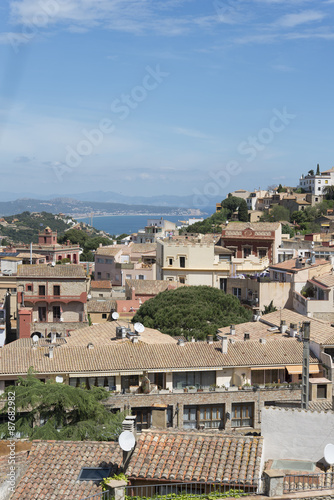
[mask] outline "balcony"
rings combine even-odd
[[[24,294],[24,301],[34,304],[38,302],[45,302],[49,304],[57,302],[68,303],[72,302],[76,302],[87,303],[87,296],[86,292],[83,292],[79,295],[74,296],[66,295],[46,295],[28,294]]]

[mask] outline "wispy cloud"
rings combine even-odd
[[[319,11],[307,10],[297,13],[291,14],[287,14],[278,19],[277,24],[283,27],[288,28],[292,28],[299,25],[312,22],[317,22],[323,20],[326,16],[326,14]]]

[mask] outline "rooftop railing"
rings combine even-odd
[[[326,473],[306,474],[302,473],[295,475],[286,475],[284,479],[284,493],[300,491],[321,490],[334,488],[334,472],[328,472]]]

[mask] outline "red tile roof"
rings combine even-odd
[[[149,431],[141,434],[129,463],[126,473],[129,478],[134,479],[159,480],[181,482],[212,482],[221,481],[232,484],[241,483],[252,484],[254,479],[259,478],[261,473],[261,462],[263,442],[263,438],[259,437],[229,436],[221,434],[214,434],[195,432],[153,432]]]
[[[122,451],[117,442],[94,442],[86,441],[82,442],[46,441],[34,441],[27,461],[28,469],[16,487],[12,500],[78,500],[102,491],[102,487],[91,481],[78,481],[78,477],[82,467],[106,467],[110,466],[112,474],[117,472],[122,460]]]
[[[91,288],[94,289],[101,289],[99,288],[106,289],[111,289],[111,284],[110,280],[104,280],[96,281],[92,280],[91,283]]]

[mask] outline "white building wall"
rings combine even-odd
[[[323,458],[325,444],[334,443],[334,412],[319,412],[294,409],[272,408],[262,408],[261,425],[261,433],[264,438],[264,460],[289,459],[317,462]]]

